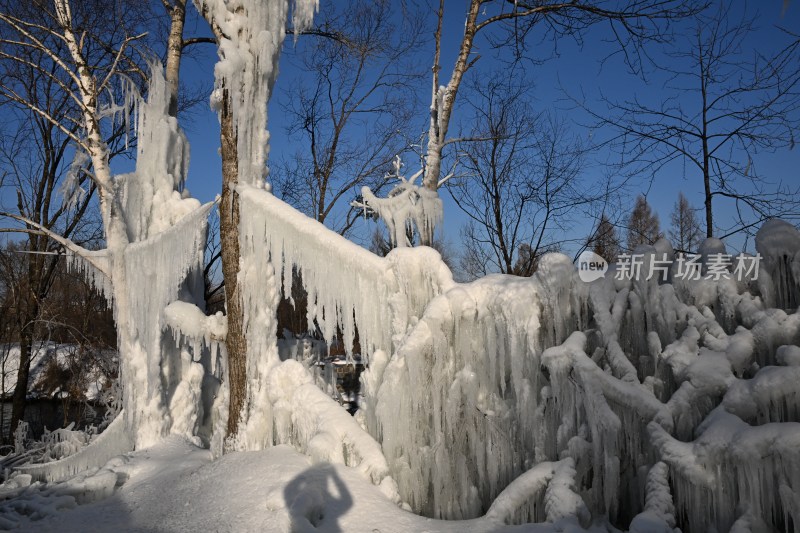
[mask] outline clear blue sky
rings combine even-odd
[[[561,115],[575,123],[575,133],[586,137],[589,133],[579,125],[588,121],[584,115],[564,101],[564,89],[573,96],[583,95],[597,106],[603,106],[598,100],[600,92],[620,98],[635,94],[645,98],[660,99],[665,94],[660,85],[663,81],[658,72],[651,72],[649,84],[628,73],[619,57],[600,62],[611,50],[604,40],[608,35],[606,27],[597,27],[586,33],[583,47],[568,39],[559,41],[556,55],[550,43],[536,43],[531,49],[533,53],[549,58],[544,64],[531,67],[530,77],[535,80],[535,106],[542,109],[557,109]],[[199,106],[191,120],[183,124],[191,143],[192,155],[188,185],[193,195],[204,201],[213,199],[221,187],[217,116],[204,106]],[[696,175],[683,176],[681,165],[672,165],[661,172],[651,186],[648,181],[643,180],[631,188],[631,200],[620,208],[628,209],[636,192],[647,192],[648,199],[660,216],[663,230],[669,225],[669,214],[679,191],[683,191],[698,208],[702,203],[701,187]],[[800,34],[800,2],[791,2],[783,15],[781,0],[765,0],[761,2],[750,2],[752,13],[758,8],[758,32],[751,43],[768,52],[783,42],[774,26],[779,25]],[[761,174],[789,183],[800,184],[800,149],[759,157],[756,161]],[[202,44],[184,64],[182,75],[187,84],[213,84],[213,64],[216,59],[214,47]],[[444,34],[443,67],[446,80],[448,65],[452,65],[463,28],[463,9],[448,1]],[[283,117],[274,97],[270,109],[271,152],[272,156],[290,148],[285,132]],[[458,246],[458,229],[464,220],[450,199],[446,198],[444,232],[447,239]],[[291,54],[284,54],[275,93],[277,98],[289,83],[280,83],[298,73],[288,59]],[[606,170],[603,163],[609,155],[600,151],[592,159],[593,163],[586,169],[589,178],[602,175]],[[495,66],[485,43],[479,40],[476,47],[484,55],[475,67],[489,73]],[[427,114],[427,98],[430,82],[423,79],[419,88],[423,104],[419,111],[422,125]],[[203,23],[193,13],[186,28],[188,34],[207,33]],[[720,204],[716,209],[715,218],[730,216],[727,206]],[[419,51],[422,62],[432,58],[432,45]],[[587,220],[586,227],[575,227],[576,234],[585,235],[590,231],[591,222]],[[734,240],[731,244],[737,249],[743,242]],[[288,38],[285,46],[293,47],[292,39]],[[654,54],[659,55],[661,49],[653,48]]]
[[[564,91],[573,96],[584,95],[588,103],[602,112],[603,104],[597,99],[601,93],[623,99],[635,95],[655,101],[664,98],[663,79],[657,71],[649,73],[649,84],[628,73],[619,56],[603,62],[612,49],[604,41],[608,36],[608,28],[603,25],[586,32],[583,47],[568,38],[559,41],[555,54],[552,43],[532,41],[531,54],[546,61],[529,69],[528,76],[534,81],[533,96],[536,109],[553,109],[574,124],[573,132],[588,139],[589,131],[581,125],[589,122],[585,115],[565,101]],[[180,117],[190,141],[192,157],[188,186],[193,195],[203,201],[212,200],[220,190],[219,128],[216,116],[205,104],[196,107],[191,117]],[[630,199],[618,208],[623,212],[629,209],[637,192],[647,192],[648,199],[660,216],[663,230],[669,226],[669,214],[679,191],[683,191],[697,208],[702,204],[701,186],[696,174],[685,173],[679,164],[664,169],[652,183],[644,178],[630,188]],[[784,14],[782,0],[752,0],[748,3],[751,13],[755,13],[758,29],[748,43],[754,48],[769,53],[786,40],[775,28],[780,26],[800,35],[800,1],[791,0]],[[281,72],[270,108],[269,124],[272,141],[271,156],[295,149],[285,132],[286,122],[276,101],[299,72],[291,63],[291,54],[284,54],[281,64]],[[759,156],[754,162],[761,175],[796,186],[800,185],[800,149]],[[215,46],[197,44],[183,63],[182,77],[187,86],[210,88],[213,83],[213,66],[216,60]],[[442,63],[444,80],[449,74],[448,69],[453,63],[463,29],[463,2],[447,2]],[[446,239],[458,248],[458,230],[465,220],[444,190],[445,220],[442,228]],[[477,39],[475,49],[482,56],[474,70],[488,76],[499,66],[485,40]],[[419,129],[408,134],[412,138],[425,128],[430,81],[426,79],[419,82]],[[587,179],[601,178],[608,171],[604,162],[609,158],[608,152],[598,151],[585,171]],[[186,30],[187,36],[208,35],[207,24],[191,8]],[[432,62],[433,48],[430,42],[419,50],[419,60],[426,64]],[[715,218],[720,221],[730,216],[730,205],[715,203]],[[592,220],[583,224],[577,223],[573,231],[576,237],[587,235],[591,229]],[[129,171],[133,162],[118,160],[113,166],[120,171]],[[360,222],[362,236],[372,232],[374,222]],[[649,48],[657,56],[671,47],[667,45]],[[450,132],[457,133],[459,102]],[[730,239],[729,244],[738,249],[744,244],[740,239]],[[745,0],[733,0],[734,9],[742,9]],[[432,8],[429,13],[431,28],[434,23],[435,13]],[[458,97],[462,108],[465,100],[462,92]],[[337,4],[347,6],[346,0],[333,0]],[[289,37],[285,46],[291,48],[295,46]],[[323,11],[329,2],[321,0]],[[608,132],[593,132],[598,137]]]

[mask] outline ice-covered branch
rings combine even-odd
[[[394,170],[386,177],[398,179],[399,183],[391,190],[386,198],[377,198],[368,186],[362,187],[360,202],[353,202],[352,206],[364,209],[365,213],[369,210],[373,211],[387,225],[393,245],[400,247],[406,247],[411,245],[407,236],[408,231],[416,231],[419,235],[422,242],[431,243],[434,229],[441,222],[442,214],[442,202],[437,192],[416,184],[416,180],[422,175],[422,169],[409,178],[400,175],[401,161],[398,155],[394,162]]]
[[[544,462],[538,464],[518,477],[507,486],[495,499],[486,514],[485,518],[503,523],[509,523],[519,508],[537,500],[547,487],[560,463]]]

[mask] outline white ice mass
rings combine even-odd
[[[110,232],[108,251],[72,251],[72,262],[109,298],[117,316],[124,410],[106,431],[55,462],[18,466],[0,487],[0,527],[55,530],[87,523],[118,530],[268,530],[439,531],[497,531],[516,523],[531,531],[795,531],[800,521],[800,232],[788,222],[766,221],[755,239],[761,267],[738,278],[729,270],[710,280],[712,256],[726,253],[724,242],[709,239],[701,247],[702,270],[698,280],[678,276],[680,259],[666,240],[639,248],[645,268],[666,257],[666,280],[619,277],[620,264],[592,283],[582,282],[571,260],[562,254],[546,254],[532,278],[492,275],[467,284],[457,283],[437,252],[425,247],[396,249],[383,259],[352,243],[274,197],[263,185],[267,140],[265,107],[289,11],[288,2],[196,0],[231,38],[221,41],[216,91],[232,90],[239,153],[240,269],[247,346],[247,397],[233,451],[222,456],[228,410],[224,316],[206,316],[198,293],[209,209],[182,193],[189,147],[174,118],[167,117],[167,89],[159,68],[154,68],[147,102],[139,105],[137,170],[114,179],[124,235]],[[357,340],[368,368],[361,377],[364,402],[354,418],[318,387],[307,368],[293,359],[282,360],[278,349],[276,312],[281,292],[289,294],[297,270],[308,293],[308,327],[331,341],[338,336],[350,358]],[[409,209],[377,203],[374,208],[393,223],[395,240],[404,239],[409,216],[423,228],[435,221],[439,208]],[[295,28],[308,22],[317,3],[305,0],[294,5]]]

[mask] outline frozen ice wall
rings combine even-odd
[[[288,442],[315,457],[355,465],[420,514],[445,518],[469,518],[488,513],[507,523],[563,519],[584,526],[594,522],[634,531],[769,529],[792,532],[798,522],[800,400],[795,369],[800,362],[800,313],[768,307],[770,301],[792,301],[753,271],[737,276],[733,263],[715,277],[714,257],[727,255],[722,241],[706,242],[696,280],[682,277],[680,259],[665,240],[636,251],[643,256],[641,277],[627,280],[620,265],[613,265],[606,277],[589,284],[580,280],[569,258],[559,254],[546,255],[532,278],[495,275],[467,284],[456,284],[434,251],[425,248],[397,250],[382,259],[346,241],[257,187],[238,187],[243,212],[240,240],[246,255],[243,271],[258,288],[246,304],[247,314],[263,321],[257,329],[265,355],[258,366],[268,383],[264,415],[273,443]],[[356,418],[370,434],[336,416],[337,407],[316,387],[304,367],[294,360],[278,362],[273,324],[263,314],[263,300],[274,306],[280,285],[289,294],[293,269],[300,269],[309,298],[309,328],[317,324],[328,339],[340,332],[349,350],[357,329],[370,368],[361,377],[366,400]],[[800,248],[786,240],[780,257],[794,257]],[[664,273],[647,279],[651,265]],[[780,263],[767,263],[768,272],[778,271]]]
[[[481,515],[499,492],[522,473],[544,459],[540,393],[545,379],[540,370],[542,348],[562,342],[568,333],[582,326],[585,295],[575,283],[575,269],[567,257],[553,254],[544,258],[538,274],[531,278],[491,276],[466,285],[457,285],[433,300],[402,341],[391,359],[374,363],[365,376],[367,415],[371,430],[381,443],[403,499],[417,512],[443,518],[469,518]],[[523,518],[533,520],[543,517],[532,513]]]
[[[710,265],[717,254],[727,254],[721,241],[708,241],[698,279],[683,279],[669,243],[663,241],[636,251],[645,258],[640,279],[613,279],[620,268],[613,265],[606,277],[589,285],[579,281],[569,260],[558,254],[544,257],[539,272],[529,279],[493,275],[467,285],[454,285],[432,301],[389,357],[378,353],[364,378],[367,394],[364,421],[381,444],[402,499],[423,515],[450,518],[469,518],[486,512],[504,488],[524,472],[546,461],[573,460],[575,490],[593,518],[633,530],[728,530],[734,526],[794,531],[798,520],[800,396],[794,369],[800,353],[800,316],[792,299],[791,259],[800,251],[793,228],[781,224],[780,250],[766,264],[767,273],[776,272],[783,281],[765,285],[753,271],[736,276],[734,259],[717,280]],[[542,501],[534,497],[513,516],[515,521],[544,520]],[[665,267],[666,280],[646,277],[650,265]],[[767,308],[765,301],[794,305],[787,311]]]

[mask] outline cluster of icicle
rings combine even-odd
[[[267,103],[278,72],[278,66],[281,48],[284,40],[289,10],[289,0],[194,0],[199,12],[219,26],[225,37],[218,42],[219,61],[215,65],[215,89],[211,98],[212,107],[220,110],[227,90],[232,106],[231,113],[237,138],[239,183],[255,184],[262,181],[266,174],[266,163],[269,135],[267,128]],[[293,4],[292,22],[296,32],[310,25],[318,6],[318,0],[295,0]]]
[[[758,278],[681,280],[672,265],[670,280],[614,280],[615,269],[591,285],[581,281],[568,258],[556,254],[543,257],[539,271],[531,279],[491,276],[466,285],[456,285],[433,300],[391,357],[376,358],[364,377],[368,428],[381,444],[402,499],[423,515],[447,518],[469,518],[484,514],[501,491],[528,470],[546,462],[568,459],[574,461],[574,485],[592,518],[635,531],[671,531],[676,525],[690,531],[768,528],[791,532],[800,522],[800,378],[800,314],[796,311],[800,295],[800,233],[790,224],[774,220],[764,225],[755,242],[762,257]],[[542,495],[519,506],[511,520],[518,523],[544,519]],[[649,260],[675,257],[668,241],[636,250]],[[709,239],[701,249],[705,263],[711,253],[725,253],[721,241]]]
[[[555,254],[544,257],[537,276],[529,278],[490,276],[468,285],[458,285],[432,300],[390,359],[375,360],[364,377],[367,427],[381,442],[403,499],[418,513],[441,518],[471,518],[481,515],[499,492],[521,474],[540,462],[560,459],[556,454],[548,454],[542,434],[544,404],[540,394],[546,379],[540,371],[539,355],[543,348],[560,343],[568,333],[583,326],[583,296],[572,281],[575,269],[567,257]],[[518,512],[524,521],[542,520],[544,507],[535,501]]]
[[[299,270],[308,292],[308,321],[311,332],[318,327],[329,340],[339,336],[351,357],[357,333],[363,354],[389,352],[401,336],[392,333],[405,332],[411,316],[419,315],[433,295],[452,285],[452,277],[435,251],[400,250],[386,258],[380,258],[343,238],[279,200],[262,188],[240,184],[238,188],[241,215],[240,228],[241,263],[239,276],[243,297],[244,323],[248,346],[247,392],[242,420],[246,422],[232,447],[251,450],[282,443],[290,444],[318,459],[344,463],[362,471],[390,497],[397,498],[397,490],[379,444],[344,410],[315,384],[308,370],[296,360],[281,361],[277,347],[275,313],[281,291],[290,295],[294,271]]]
[[[293,270],[301,272],[309,303],[308,320],[309,332],[319,328],[325,339],[341,338],[347,353],[351,355],[357,329],[362,355],[367,357],[376,350],[393,351],[393,336],[404,334],[410,317],[419,316],[432,297],[452,285],[452,276],[436,251],[430,249],[396,250],[383,259],[358,246],[292,208],[263,189],[243,185],[238,188],[241,210],[240,238],[244,257],[253,255],[255,263],[246,263],[244,269],[253,268],[259,273],[269,262],[278,266],[278,290],[282,286],[284,294],[291,294]],[[264,291],[244,297],[258,305]]]
[[[203,402],[200,391],[209,373],[208,357],[188,345],[178,345],[162,333],[166,326],[165,307],[178,299],[202,305],[202,265],[208,214],[213,204],[200,205],[184,188],[189,156],[188,143],[175,118],[168,115],[169,91],[160,65],[152,64],[147,101],[137,105],[137,163],[135,172],[114,177],[116,193],[120,195],[121,212],[130,244],[114,252],[106,250],[69,254],[71,267],[84,273],[114,306],[115,318],[119,318],[119,305],[125,305],[126,322],[117,324],[120,340],[120,380],[122,384],[126,428],[136,446],[147,446],[172,431],[195,438],[204,421]],[[124,276],[115,280],[112,275],[112,263],[119,260],[110,253],[123,254]],[[126,298],[115,298],[123,292]]]

